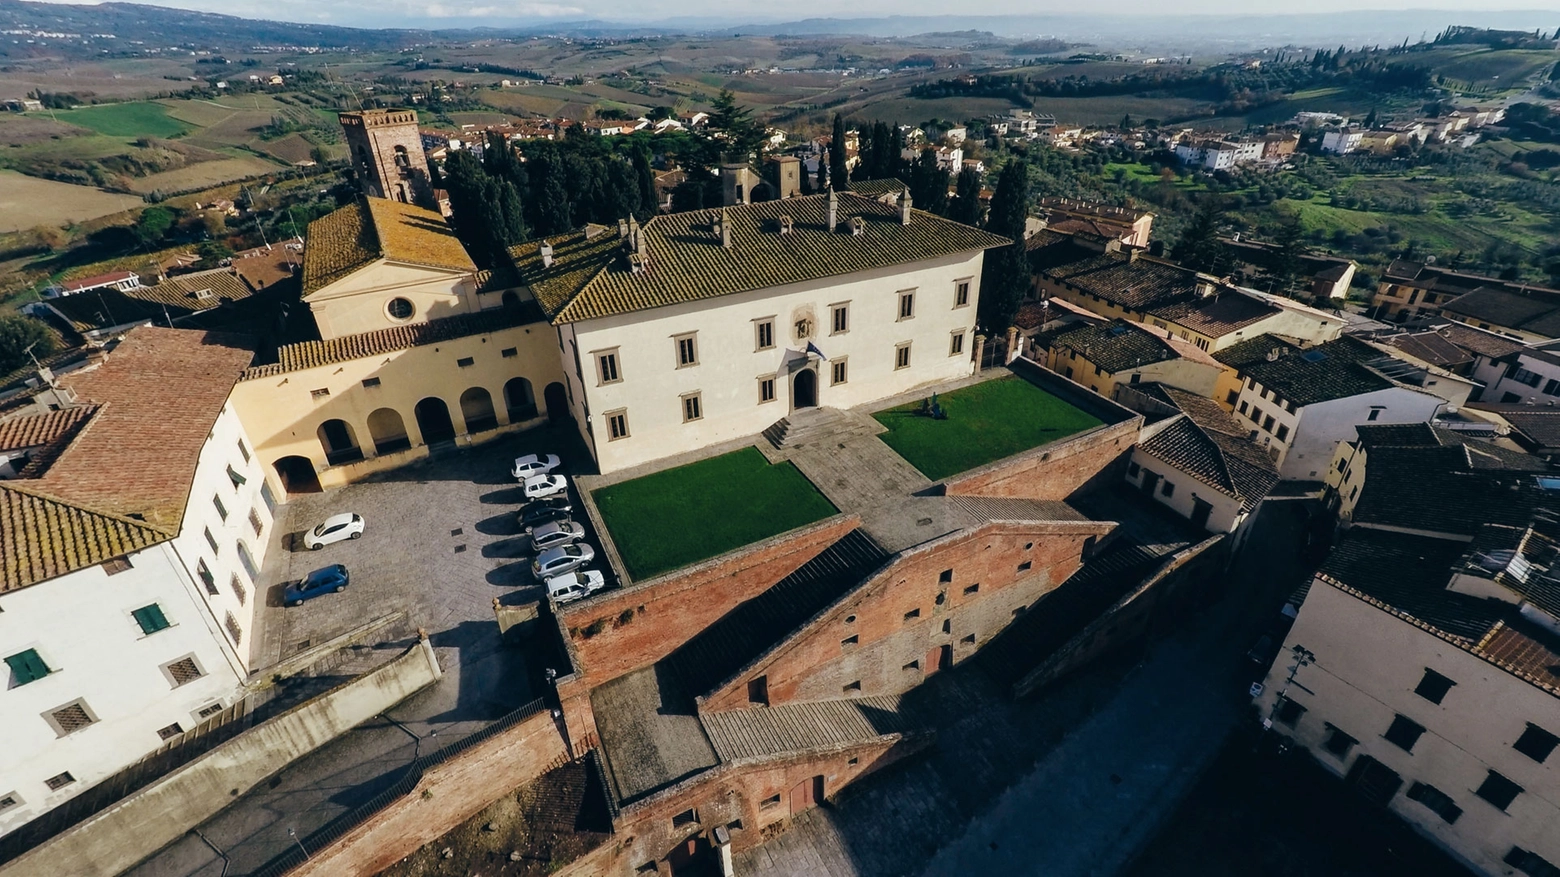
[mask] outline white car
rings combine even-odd
[[[561,465],[561,459],[556,455],[549,454],[544,456],[534,454],[516,457],[511,473],[516,480],[523,482],[536,475],[546,475]]]
[[[357,539],[363,534],[365,527],[364,519],[356,513],[344,513],[330,517],[306,534],[304,542],[308,550],[318,550],[329,544],[350,539]]]
[[[579,570],[554,576],[546,580],[547,596],[559,604],[584,598],[604,588],[605,582],[603,573],[592,570]]]
[[[579,524],[566,520],[543,523],[530,530],[533,550],[539,552],[583,539],[585,535],[584,528]]]
[[[587,543],[573,543],[544,551],[532,561],[531,570],[534,578],[541,581],[582,568],[594,560],[594,549]]]
[[[567,479],[561,475],[544,474],[532,476],[524,480],[524,494],[527,499],[531,500],[553,496],[565,492],[567,488]]]

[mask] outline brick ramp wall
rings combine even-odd
[[[438,680],[441,673],[430,644],[424,639],[391,662],[255,727],[10,862],[0,867],[0,877],[37,877],[41,875],[70,875],[74,877],[114,877],[160,850],[229,805],[235,799],[286,766]]]
[[[1049,444],[942,481],[946,495],[961,495],[1057,501],[1107,481],[1119,480],[1124,462],[1137,439],[1142,420],[1140,416]]]
[[[569,760],[565,742],[550,711],[538,700],[489,728],[455,744],[414,765],[403,780],[379,798],[318,833],[305,844],[314,851],[305,861],[301,854],[285,856],[262,871],[258,877],[332,877],[375,874],[448,833],[504,795]]]

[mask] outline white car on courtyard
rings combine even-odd
[[[517,480],[523,482],[534,476],[548,474],[561,465],[561,459],[556,455],[549,454],[544,456],[535,454],[515,458],[511,473]]]
[[[531,530],[532,547],[534,551],[541,552],[545,550],[578,541],[585,537],[585,529],[579,524],[568,520],[548,522],[537,526]]]
[[[532,561],[531,568],[534,579],[541,581],[582,568],[592,562],[595,558],[594,549],[587,543],[575,543],[545,550]]]
[[[582,599],[605,588],[605,579],[602,572],[591,570],[578,570],[551,577],[546,580],[547,595],[555,602],[564,603]]]
[[[561,475],[542,474],[529,477],[524,480],[524,492],[526,499],[531,500],[553,496],[565,492],[567,488],[567,479]]]
[[[310,550],[317,550],[336,542],[359,538],[363,534],[365,527],[364,519],[356,513],[342,513],[328,518],[305,535],[304,544]]]

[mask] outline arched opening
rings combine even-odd
[[[813,369],[807,368],[797,373],[793,379],[792,408],[797,409],[817,406],[817,375]]]
[[[409,153],[406,147],[402,145],[396,145],[394,148],[394,162],[397,167],[405,169],[410,167]]]
[[[249,549],[243,540],[237,541],[237,553],[241,563],[249,579],[253,581],[257,579],[259,574],[259,570]]]
[[[446,403],[438,397],[426,397],[415,405],[415,416],[424,444],[433,444],[454,439],[455,432]]]
[[[321,424],[317,431],[318,436],[324,449],[327,461],[331,466],[363,459],[363,453],[357,442],[352,427],[341,419],[332,419]]]
[[[312,461],[305,457],[293,455],[278,459],[273,466],[287,494],[318,493],[322,490]]]
[[[549,419],[555,423],[566,421],[570,416],[567,393],[562,383],[554,382],[544,387],[544,399]]]
[[[521,303],[518,294],[512,290],[508,290],[503,293],[501,297],[501,302],[504,309],[511,310],[518,309]]]
[[[466,390],[460,397],[460,406],[467,433],[472,434],[494,429],[498,424],[490,393],[485,388],[473,387]]]
[[[376,454],[383,455],[406,449],[411,446],[402,417],[396,410],[389,408],[383,408],[373,411],[368,418],[368,427]]]
[[[538,414],[534,393],[531,383],[525,377],[515,377],[506,382],[503,389],[509,423],[518,423],[535,418]]]

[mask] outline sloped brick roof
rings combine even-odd
[[[376,198],[363,198],[309,224],[303,271],[303,292],[306,296],[341,279],[381,258],[393,261],[454,271],[475,272],[477,268],[440,213],[409,204]]]
[[[1164,339],[1125,320],[1117,319],[1108,323],[1084,326],[1062,332],[1051,341],[1052,346],[1063,346],[1073,350],[1106,372],[1113,374],[1130,369],[1179,358],[1177,351]]]
[[[97,411],[96,406],[83,406],[37,414],[16,416],[0,422],[0,452],[42,446],[68,435],[75,427]]]
[[[1442,447],[1378,447],[1368,452],[1364,483],[1352,518],[1357,524],[1369,523],[1472,536],[1483,524],[1496,523],[1520,526],[1527,522],[1533,509],[1548,500],[1529,471],[1476,466],[1471,462],[1468,450],[1460,446]]]
[[[0,592],[14,590],[145,548],[171,538],[170,534],[137,521],[112,514],[98,512],[52,498],[31,488],[30,483],[4,480],[0,485]]]
[[[1242,501],[1242,507],[1248,510],[1267,495],[1280,478],[1277,468],[1265,450],[1249,440],[1247,431],[1212,400],[1162,384],[1140,385],[1140,390],[1180,409],[1187,416],[1138,444],[1143,450],[1193,476],[1217,490]]]
[[[76,331],[83,332],[147,320],[163,323],[169,318],[176,319],[250,298],[253,290],[229,268],[222,268],[168,278],[157,284],[121,291],[110,289],[96,290],[51,300],[47,303],[66,319]],[[207,291],[211,294],[202,298],[201,291]]]
[[[826,749],[870,741],[886,735],[912,733],[930,728],[909,705],[910,696],[899,695],[868,698],[804,703],[710,713],[701,717],[705,730],[720,760],[725,762]]]
[[[1504,613],[1502,603],[1446,589],[1453,564],[1459,560],[1467,546],[1460,541],[1355,527],[1334,547],[1321,567],[1321,573],[1423,622],[1466,641],[1477,642]]]
[[[827,194],[718,209],[692,211],[654,217],[642,227],[650,267],[639,274],[631,270],[616,234],[577,232],[548,239],[554,250],[554,264],[543,266],[539,240],[513,247],[509,252],[519,274],[555,325],[871,270],[1010,244],[1007,239],[917,210],[908,224],[901,224],[897,207],[845,192],[838,196],[838,226],[832,233],[827,229]],[[731,224],[732,247],[726,249],[713,228],[723,213]],[[851,219],[861,217],[865,229],[858,236],[849,232]],[[779,234],[779,218],[792,217],[793,232]]]
[[[1307,349],[1279,336],[1262,335],[1215,353],[1217,360],[1238,370],[1242,376],[1250,376],[1265,388],[1273,390],[1286,399],[1302,406],[1383,390],[1396,385],[1390,380],[1361,363],[1385,357],[1381,351],[1348,335]],[[1267,358],[1276,350],[1280,353],[1276,359]]]

